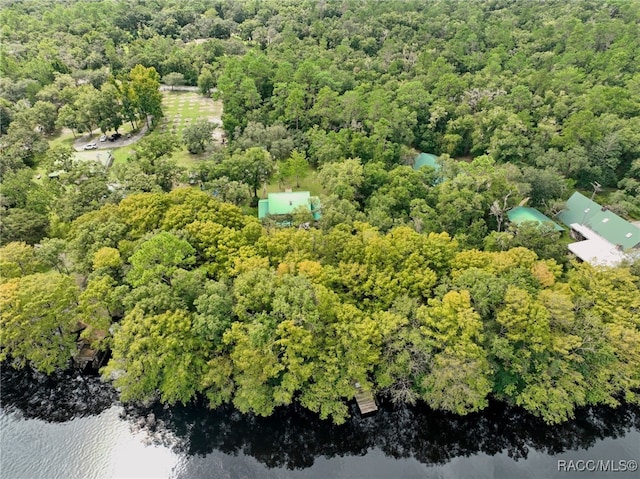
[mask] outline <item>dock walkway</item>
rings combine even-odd
[[[377,405],[374,398],[372,391],[368,390],[363,390],[360,384],[356,382],[355,386],[356,390],[355,398],[358,406],[360,410],[361,415],[369,414],[377,411],[378,409]]]

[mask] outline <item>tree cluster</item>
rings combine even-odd
[[[31,98],[22,98],[15,103],[5,102],[5,108],[10,119],[3,133],[3,137],[0,141],[0,175],[27,167],[33,167],[41,160],[48,147],[47,136],[62,128],[69,128],[74,133],[90,133],[97,129],[103,132],[112,130],[117,132],[124,122],[130,122],[133,130],[139,129],[141,123],[149,125],[149,118],[157,119],[162,115],[161,103],[162,97],[159,91],[159,76],[153,67],[148,68],[137,64],[132,70],[118,78],[108,75],[97,86],[78,80],[67,74],[56,74],[52,83],[45,85]]]
[[[63,243],[36,249],[21,242],[2,247],[1,265],[2,357],[19,366],[28,363],[46,372],[66,364],[74,345],[69,331],[78,319],[96,329],[112,332],[97,347],[111,347],[112,357],[103,372],[119,388],[123,400],[159,399],[169,403],[187,403],[199,395],[207,397],[212,408],[230,402],[241,411],[268,416],[279,406],[295,403],[339,423],[345,420],[356,381],[400,404],[422,401],[434,408],[463,414],[484,409],[492,397],[521,407],[553,424],[569,419],[577,406],[635,401],[640,383],[640,277],[637,267],[598,269],[585,264],[572,264],[565,270],[552,259],[542,259],[533,251],[519,246],[500,251],[467,250],[446,233],[421,234],[406,226],[395,226],[385,233],[362,221],[325,230],[266,229],[235,206],[215,200],[210,194],[187,188],[165,193],[140,193],[77,218]]]
[[[171,404],[205,396],[213,407],[229,402],[242,411],[268,416],[279,406],[295,403],[337,423],[345,420],[356,381],[397,403],[422,403],[462,415],[485,408],[491,397],[518,406],[554,424],[569,419],[577,406],[637,401],[640,384],[640,272],[637,264],[602,270],[570,262],[560,234],[542,226],[508,224],[507,211],[524,200],[554,216],[574,188],[608,188],[605,204],[623,215],[640,216],[640,72],[637,67],[639,2],[436,2],[348,0],[239,2],[235,0],[95,2],[9,1],[3,10],[0,52],[0,241],[0,360],[49,372],[65,366],[74,352],[77,321],[108,334],[93,345],[114,353],[103,372],[121,391],[123,400],[160,399]],[[222,99],[227,148],[215,152],[186,178],[205,189],[174,188],[185,172],[171,157],[179,142],[170,134],[138,142],[130,159],[107,173],[96,164],[73,162],[70,150],[49,146],[45,138],[62,126],[78,132],[135,127],[161,115],[160,77],[173,85],[184,82]],[[322,194],[322,220],[308,231],[263,224],[239,207],[257,205],[259,192],[274,176],[282,186],[298,185],[311,172]],[[198,121],[184,131],[190,152],[202,152],[211,138],[210,125]],[[417,150],[439,153],[439,168],[411,168]]]

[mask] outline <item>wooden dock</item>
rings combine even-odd
[[[73,359],[75,367],[83,369],[90,365],[92,368],[97,369],[101,366],[104,360],[107,355],[105,351],[100,351],[93,348],[91,343],[97,340],[101,340],[105,338],[107,333],[101,330],[92,330],[88,338],[83,338],[79,336],[87,327],[87,325],[79,321],[74,332],[78,335],[76,343],[77,345],[77,352],[74,356]]]
[[[355,398],[358,406],[360,410],[361,415],[365,415],[376,412],[378,409],[373,393],[369,390],[363,390],[359,383],[355,383],[356,391]]]
[[[86,340],[80,340],[77,342],[78,352],[73,358],[75,367],[84,369],[89,365],[94,369],[99,369],[101,366],[106,356],[106,352],[96,350],[91,348],[90,343]]]

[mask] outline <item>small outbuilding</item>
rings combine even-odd
[[[547,224],[552,226],[557,231],[564,231],[564,228],[557,224],[550,218],[546,216],[539,211],[533,208],[524,206],[517,206],[507,212],[507,216],[512,223],[518,225],[525,222],[535,222],[539,224]]]

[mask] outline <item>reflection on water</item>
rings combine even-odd
[[[82,377],[70,372],[48,378],[27,370],[18,372],[2,367],[2,455],[0,462],[2,477],[171,477],[175,478],[222,477],[518,477],[570,477],[557,474],[555,454],[569,459],[590,458],[589,454],[601,454],[603,459],[640,459],[640,408],[629,406],[614,409],[603,407],[581,409],[572,422],[552,427],[518,409],[495,403],[482,413],[461,417],[420,407],[396,409],[384,403],[376,416],[360,419],[353,404],[353,416],[345,425],[336,426],[299,407],[281,408],[268,418],[241,414],[229,406],[210,411],[202,404],[168,407],[157,404],[147,407],[139,405],[116,406],[116,394],[96,377]]]
[[[638,408],[630,406],[613,409],[606,407],[582,409],[574,421],[551,427],[521,410],[494,403],[484,412],[463,417],[420,407],[396,409],[384,404],[377,415],[362,419],[353,411],[352,419],[342,426],[336,426],[326,421],[319,421],[315,415],[300,407],[279,408],[269,419],[241,414],[230,407],[221,407],[214,411],[198,406],[164,408],[158,404],[148,408],[125,406],[125,417],[139,430],[147,431],[154,444],[161,444],[188,455],[206,455],[216,450],[231,454],[244,453],[271,467],[297,469],[311,467],[318,456],[331,457],[346,455],[362,455],[372,448],[379,449],[392,458],[414,458],[426,465],[444,464],[455,458],[483,453],[490,455],[505,452],[513,459],[527,459],[530,448],[548,455],[592,447],[599,439],[624,437],[631,429],[640,429],[640,416]]]
[[[179,458],[170,449],[163,447],[147,447],[143,435],[132,434],[129,425],[120,419],[122,408],[113,405],[96,416],[81,417],[64,423],[44,423],[40,420],[21,419],[19,414],[6,414],[0,410],[0,426],[2,430],[2,449],[0,477],[11,479],[80,479],[158,477],[168,477]]]
[[[97,375],[81,374],[72,370],[68,371],[56,372],[49,376],[39,373],[28,368],[17,370],[0,363],[1,400],[4,409],[13,410],[19,410],[24,417],[40,419],[51,422],[63,422],[79,417],[98,414],[116,403],[117,399],[117,393],[110,385],[101,381]]]

